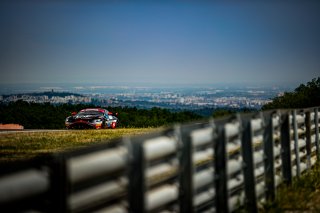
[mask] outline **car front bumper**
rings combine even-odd
[[[102,127],[102,123],[92,123],[84,121],[77,121],[72,123],[66,122],[65,125],[67,129],[101,129]]]

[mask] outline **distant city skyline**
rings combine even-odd
[[[65,103],[72,104],[78,104],[82,103],[100,106],[123,107],[130,107],[147,108],[158,107],[176,110],[197,110],[222,107],[239,108],[247,107],[252,108],[259,109],[264,105],[270,102],[273,97],[283,94],[283,88],[242,87],[234,88],[223,87],[221,88],[205,87],[165,88],[143,87],[102,86],[91,86],[79,88],[64,88],[65,92],[59,91],[61,88],[56,88],[48,91],[49,88],[42,88],[46,91],[42,92],[38,90],[28,93],[12,93],[0,95],[0,103],[10,103],[20,101],[35,103],[42,103],[61,104]]]
[[[36,0],[30,1],[0,1],[0,85],[12,84],[63,83],[92,84],[167,84],[259,84],[285,84],[294,86],[320,76],[320,1],[275,1],[261,2],[247,1],[243,2],[203,1],[199,3],[178,1],[119,1],[44,1]]]

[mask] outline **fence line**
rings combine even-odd
[[[281,183],[291,184],[293,177],[297,177],[311,169],[319,158],[319,107],[296,110],[279,110],[245,114],[239,114],[221,119],[181,125],[176,125],[163,131],[135,137],[119,139],[107,143],[69,152],[51,155],[24,162],[1,165],[0,174],[0,209],[6,211],[65,212],[89,212],[93,211],[119,213],[133,212],[137,213],[166,211],[167,212],[232,212],[240,208],[244,208],[249,212],[257,212],[261,203],[275,200],[277,188]]]

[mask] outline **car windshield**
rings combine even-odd
[[[76,115],[79,116],[86,116],[90,115],[97,116],[103,116],[103,113],[99,111],[83,111],[85,112],[80,112]]]

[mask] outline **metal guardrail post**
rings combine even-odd
[[[214,204],[213,204],[215,207],[216,212],[216,200],[217,194],[215,178],[215,172],[216,174],[215,168],[216,170],[215,164],[216,158],[215,149],[217,141],[217,125],[215,123],[213,117],[211,120],[210,118],[209,124],[213,129],[213,136],[212,149],[214,150],[212,154],[212,158],[213,160],[212,164],[213,172],[213,179],[212,184],[215,190],[215,197],[213,199]]]
[[[315,116],[314,120],[315,118],[315,132],[316,136],[315,136],[316,152],[318,162],[320,160],[320,156],[319,141],[319,124],[318,107],[314,109]]]
[[[227,168],[226,145],[226,137],[225,130],[224,126],[218,124],[217,129],[217,134],[218,136],[214,145],[215,160],[214,163],[215,176],[216,202],[216,212],[227,213],[229,212],[229,208],[228,201],[229,200],[227,184],[228,184]]]
[[[281,126],[281,151],[282,165],[282,169],[284,181],[286,184],[291,185],[292,181],[292,171],[291,158],[290,139],[290,129],[289,114],[287,110],[285,113],[281,115],[281,121],[282,119]]]
[[[274,145],[274,140],[273,136],[274,134],[273,117],[274,113],[272,111],[271,113],[265,114],[265,120],[264,118],[265,123],[265,127],[263,135],[264,141],[264,149],[265,157],[264,161],[265,165],[265,177],[266,185],[265,190],[266,188],[266,199],[269,201],[274,201],[275,197],[275,181],[274,160],[274,149],[273,151]]]
[[[299,147],[298,140],[299,142],[298,130],[297,119],[297,114],[296,110],[293,110],[292,113],[292,122],[294,130],[294,146],[296,158],[296,169],[297,169],[296,173],[297,177],[300,177],[301,172],[300,169],[300,162]]]
[[[50,179],[51,181],[51,185],[50,187],[51,191],[50,196],[51,194],[51,202],[49,205],[48,212],[59,212],[63,213],[70,212],[70,209],[68,203],[68,198],[70,194],[70,182],[68,176],[68,170],[66,164],[66,157],[62,155],[54,155],[52,164],[51,169]]]
[[[180,134],[182,145],[180,160],[180,175],[179,179],[180,183],[179,192],[180,197],[179,201],[180,209],[181,212],[194,212],[193,203],[194,192],[193,187],[193,173],[192,142],[190,135],[192,128],[188,127],[183,127],[185,128],[180,129]]]
[[[309,110],[305,112],[306,116],[305,118],[306,132],[306,143],[307,159],[307,168],[310,169],[311,167],[311,123],[310,112]]]
[[[256,194],[255,185],[254,169],[255,171],[253,164],[253,155],[252,142],[253,136],[251,126],[251,122],[250,118],[241,118],[242,128],[243,128],[242,135],[242,141],[241,139],[242,147],[242,155],[244,163],[243,172],[244,170],[244,176],[245,202],[245,206],[248,211],[248,212],[255,213],[253,212],[258,212]]]
[[[134,141],[126,141],[130,144],[129,149],[129,165],[130,163],[129,169],[128,180],[129,178],[128,194],[129,208],[129,212],[134,213],[138,213],[136,212],[142,213],[146,212],[145,205],[145,187],[146,189],[145,182],[145,161],[144,157],[143,144],[142,142]],[[130,139],[125,139],[128,140]]]

